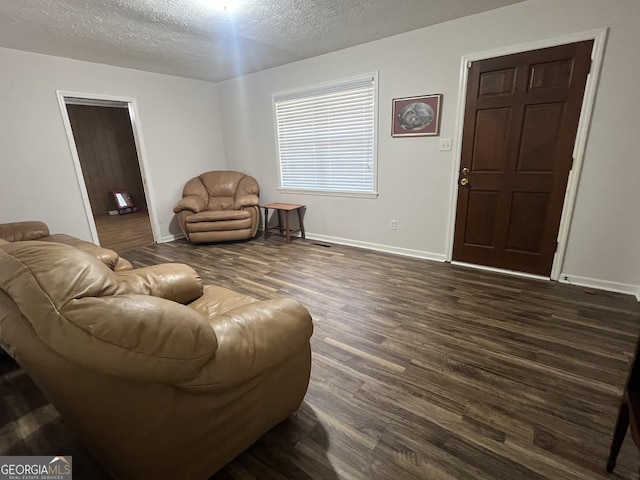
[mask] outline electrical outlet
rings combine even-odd
[[[392,230],[396,230],[397,228],[397,221],[395,220],[390,220],[390,229]]]

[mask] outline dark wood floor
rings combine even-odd
[[[549,282],[501,275],[457,266],[334,245],[328,246],[298,239],[288,245],[278,236],[241,243],[195,246],[182,241],[139,248],[122,253],[137,266],[166,262],[182,262],[192,265],[204,279],[259,298],[292,297],[304,303],[314,316],[313,365],[309,391],[298,414],[281,424],[213,478],[218,479],[402,479],[457,480],[482,479],[535,480],[636,479],[640,457],[627,437],[613,475],[604,470],[619,401],[640,326],[640,306],[633,297]]]
[[[94,218],[97,231],[101,246],[118,251],[122,251],[137,247],[153,244],[154,240],[149,217],[148,212],[145,210],[136,212],[119,215],[96,215]]]

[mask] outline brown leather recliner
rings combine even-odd
[[[257,181],[252,177],[240,172],[230,171],[211,171],[200,175],[189,180],[184,187],[182,200],[175,205],[173,210],[178,216],[182,230],[188,240],[193,243],[203,243],[250,239],[256,235],[259,224],[259,187]]]
[[[259,301],[218,286],[203,286],[197,272],[185,265],[171,263],[116,273],[86,252],[61,244],[31,241],[0,244],[0,345],[15,358],[61,414],[65,421],[119,480],[162,479],[205,480],[258,439],[261,435],[298,409],[307,389],[311,365],[310,342],[313,327],[309,313],[300,303],[289,299]]]

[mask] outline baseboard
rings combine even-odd
[[[410,249],[395,247],[387,245],[359,241],[337,237],[307,233],[306,236],[307,239],[320,241],[361,248],[406,256],[442,262],[446,261],[446,256],[442,254]]]
[[[561,274],[558,282],[585,287],[626,294],[635,296],[640,303],[640,287],[634,285],[608,281],[566,274]]]
[[[498,268],[475,264],[465,263],[467,262],[452,261],[451,263],[455,265],[487,271],[496,273],[509,275],[538,280],[550,281],[549,277],[542,276],[528,273]]]
[[[174,235],[169,235],[161,237],[159,244],[160,243],[166,243],[170,242],[184,238],[184,234],[176,234]]]
[[[309,233],[305,234],[307,239],[356,247],[417,258],[442,262],[446,262],[446,255],[430,252],[396,247],[368,242],[359,241],[337,237]],[[640,286],[607,281],[565,274],[561,274],[558,282],[585,287],[632,295],[640,302]],[[183,234],[176,234],[162,237],[160,243],[165,243],[185,238]],[[492,269],[487,267],[484,269],[506,273],[520,275],[526,277],[549,280],[548,278],[508,271],[504,271],[497,269]],[[262,231],[260,230],[256,237],[262,236]],[[476,265],[467,265],[476,268],[483,268]]]

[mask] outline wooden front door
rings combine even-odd
[[[569,172],[573,161],[572,156],[586,81],[590,69],[593,40],[473,62],[469,72],[463,133],[454,241],[453,260],[548,276],[551,272]]]

